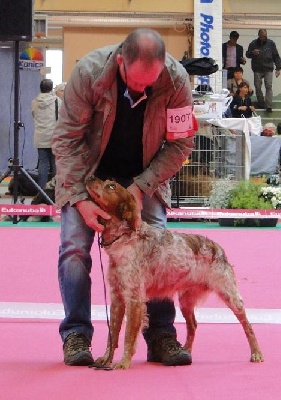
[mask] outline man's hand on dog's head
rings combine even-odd
[[[98,232],[102,232],[104,230],[104,226],[98,221],[101,220],[97,217],[101,217],[101,219],[108,220],[111,218],[105,211],[100,208],[97,204],[90,200],[84,200],[76,203],[75,205],[78,210],[83,218],[86,224],[91,228]]]

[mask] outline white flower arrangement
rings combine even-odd
[[[281,207],[281,187],[277,186],[263,186],[265,187],[261,187],[261,194],[263,198],[271,203],[274,209],[280,209]]]
[[[221,179],[213,182],[210,194],[207,205],[215,209],[222,209],[227,208],[229,200],[229,194],[231,189],[233,189],[237,182],[233,180],[227,178],[225,179]]]

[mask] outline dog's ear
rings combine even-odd
[[[135,201],[133,200],[132,202],[130,201],[123,202],[119,204],[118,211],[120,219],[127,222],[130,228],[135,231],[139,228],[141,221],[140,217],[138,213],[135,205]]]

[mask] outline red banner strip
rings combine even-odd
[[[41,216],[53,216],[60,215],[60,210],[58,210],[55,206],[51,205],[38,205],[12,204],[14,205],[8,204],[1,204],[0,207],[0,215],[20,215]]]
[[[242,218],[240,219],[249,218],[281,218],[281,210],[265,210],[233,209],[213,209],[202,207],[195,208],[191,207],[186,208],[174,208],[166,210],[168,218],[175,218],[194,219],[198,218],[207,219],[230,218]],[[5,204],[0,204],[0,215],[19,215],[42,216],[55,216],[60,215],[60,210],[52,205],[45,205]]]

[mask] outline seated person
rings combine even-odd
[[[264,125],[263,130],[261,134],[261,136],[266,136],[270,137],[276,135],[277,128],[275,124],[270,122]]]
[[[247,118],[252,117],[252,114],[255,109],[252,103],[251,99],[249,95],[249,86],[246,82],[242,82],[238,87],[237,91],[230,105],[231,113],[233,118],[240,118],[244,117]]]
[[[249,87],[249,91],[248,95],[251,97],[254,91],[250,86],[248,81],[243,78],[243,68],[241,67],[236,67],[233,72],[233,76],[234,75],[232,79],[228,79],[227,84],[227,88],[230,92],[230,95],[233,96],[236,94],[239,84],[243,83],[241,82],[245,82],[247,83]]]

